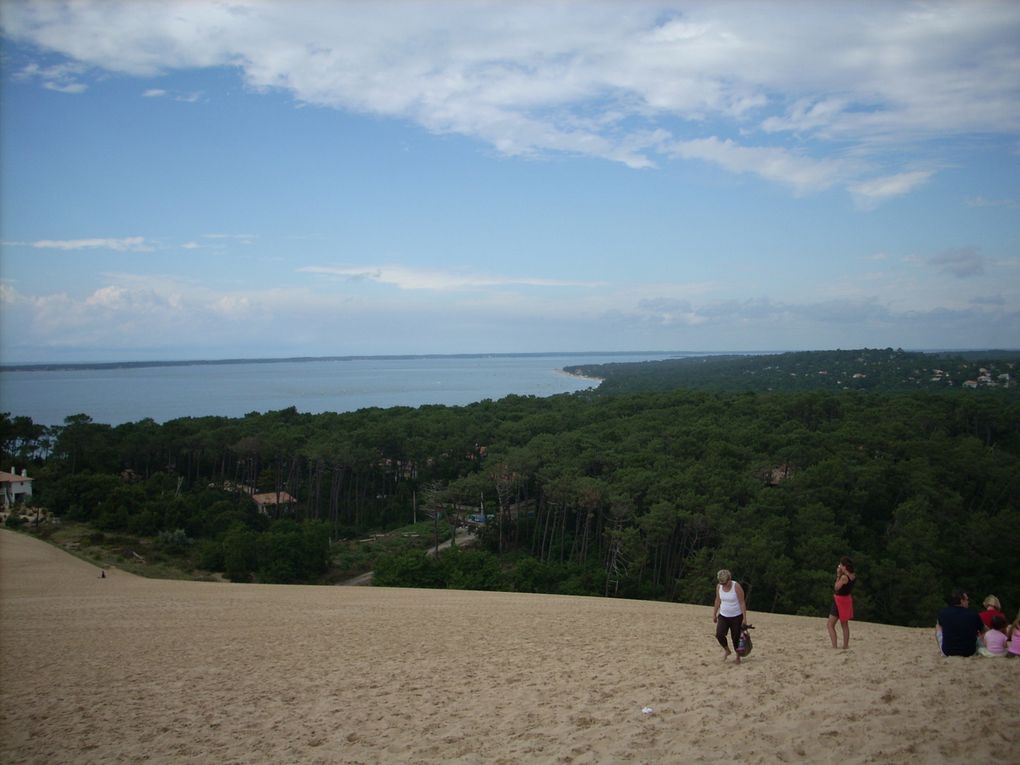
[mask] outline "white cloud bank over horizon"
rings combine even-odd
[[[351,280],[366,280],[395,286],[403,290],[434,290],[443,291],[490,287],[513,286],[563,287],[597,287],[605,283],[580,281],[547,279],[531,277],[510,277],[494,275],[454,273],[435,270],[427,271],[397,265],[357,267],[311,266],[299,268],[298,272],[342,277]]]
[[[177,70],[217,67],[235,68],[252,91],[280,90],[302,103],[408,120],[433,132],[458,134],[482,142],[507,156],[580,155],[646,169],[676,159],[708,161],[732,173],[751,174],[805,194],[841,185],[864,210],[913,190],[939,170],[925,153],[924,144],[968,135],[1020,135],[1020,78],[1017,71],[1020,4],[988,2],[979,6],[950,2],[858,4],[799,4],[796,13],[776,14],[770,5],[750,3],[631,3],[623,14],[618,3],[378,2],[211,2],[7,2],[2,19],[5,35],[71,59],[48,67],[30,64],[20,74],[72,95],[84,91],[94,71],[149,78]],[[147,97],[165,96],[164,88],[148,88]]]
[[[79,293],[23,294],[12,283],[0,282],[0,339],[6,364],[53,360],[116,360],[136,358],[140,349],[183,347],[186,351],[163,350],[161,358],[201,358],[252,355],[271,357],[388,353],[458,353],[465,352],[693,350],[818,350],[811,338],[821,329],[833,347],[896,347],[933,348],[930,337],[942,337],[939,347],[972,347],[975,336],[984,339],[983,347],[1015,347],[1020,328],[1016,290],[980,299],[959,294],[954,301],[950,286],[936,305],[927,307],[896,296],[896,284],[885,295],[859,290],[843,295],[804,295],[799,299],[739,298],[715,285],[651,284],[616,288],[603,285],[581,301],[565,301],[544,294],[542,280],[475,277],[471,284],[449,281],[441,274],[431,274],[428,285],[401,281],[422,276],[388,267],[345,269],[351,274],[370,274],[383,291],[370,295],[346,278],[340,287],[313,283],[307,286],[224,290],[175,276],[108,275],[104,286]],[[914,264],[917,269],[956,281],[985,266],[976,252],[949,252]],[[439,304],[420,293],[430,290],[447,291],[451,296]],[[464,329],[471,327],[472,345],[464,346]],[[324,276],[316,269],[305,269],[311,277]],[[522,289],[502,293],[508,285]]]

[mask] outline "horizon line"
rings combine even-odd
[[[843,348],[800,350],[730,350],[720,351],[660,350],[598,351],[482,352],[402,354],[365,354],[277,357],[246,357],[211,359],[165,359],[77,362],[65,362],[57,361],[0,363],[0,372],[141,368],[183,366],[288,363],[302,363],[334,361],[489,358],[531,358],[561,356],[589,356],[680,355],[687,357],[710,356],[724,356],[777,355],[786,353],[877,350],[866,346],[861,348]],[[895,350],[918,353],[997,352],[1018,352],[1020,349],[988,348],[899,349]]]

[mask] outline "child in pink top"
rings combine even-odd
[[[1016,620],[1008,627],[1007,634],[1011,639],[1007,647],[1007,658],[1020,657],[1020,612],[1018,612]]]
[[[978,649],[978,653],[983,656],[988,657],[1001,657],[1006,655],[1007,651],[1007,636],[1005,632],[1006,625],[1006,621],[1004,617],[997,615],[991,619],[991,628],[984,632],[980,640],[982,645]]]

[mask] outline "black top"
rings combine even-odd
[[[949,606],[940,610],[938,614],[938,623],[942,628],[942,653],[948,656],[972,656],[976,651],[976,642],[978,634],[982,629],[983,625],[977,613],[961,606]]]
[[[850,595],[853,589],[855,582],[855,578],[848,578],[847,582],[839,588],[835,590],[835,594],[842,596]]]

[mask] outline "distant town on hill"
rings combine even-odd
[[[602,380],[597,392],[604,394],[669,391],[682,388],[731,392],[758,391],[854,390],[891,392],[996,389],[1017,392],[1017,365],[1020,360],[1020,351],[1000,350],[926,353],[887,348],[870,349],[794,352],[770,355],[736,355],[691,357],[643,362],[569,366],[564,369],[569,373]]]

